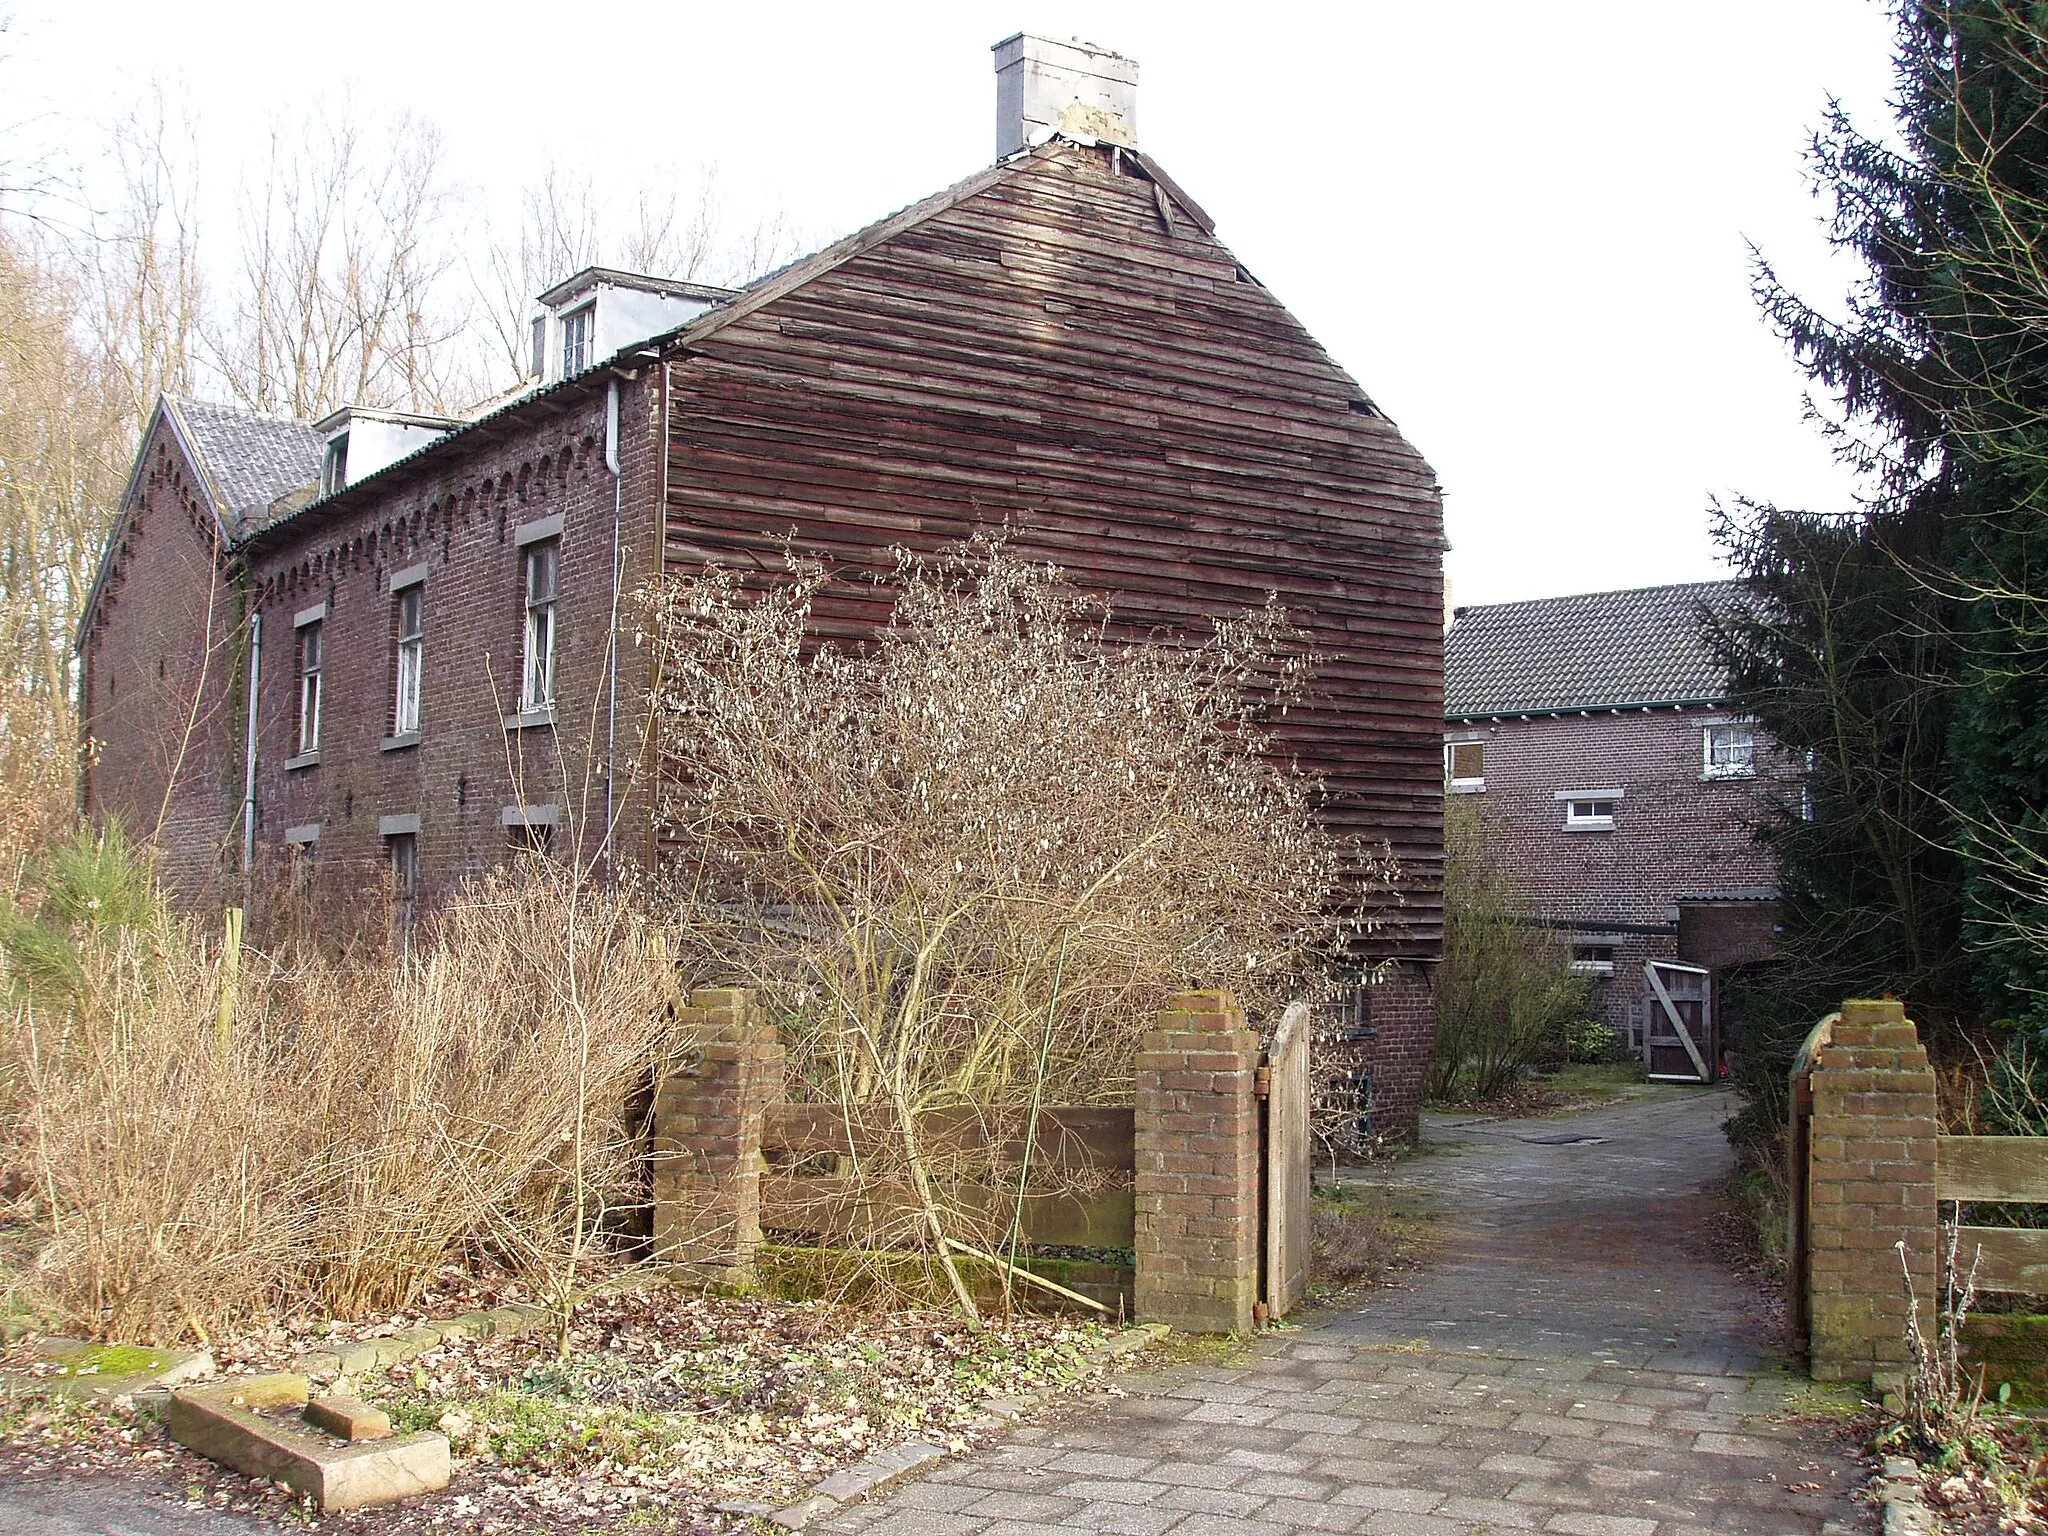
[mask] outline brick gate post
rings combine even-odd
[[[1812,1376],[1817,1380],[1867,1381],[1896,1374],[1908,1363],[1903,1334],[1908,1303],[1896,1243],[1905,1240],[1923,1328],[1933,1335],[1938,1216],[1936,1198],[1937,1110],[1933,1072],[1902,1005],[1892,1001],[1845,1001],[1830,1040],[1818,1049],[1810,1079],[1813,1098],[1808,1171],[1809,1307]]]
[[[1252,1326],[1259,1263],[1259,1118],[1254,1088],[1261,1046],[1229,992],[1192,992],[1174,997],[1143,1041],[1137,1060],[1135,1107],[1135,1308],[1138,1318],[1198,1333],[1247,1333]]]
[[[784,1054],[772,1026],[764,1024],[753,993],[740,987],[693,991],[680,1020],[697,1026],[703,1056],[698,1076],[670,1076],[657,1088],[654,1113],[653,1201],[656,1255],[659,1260],[746,1271],[760,1242],[761,1140],[766,1109],[781,1098]]]

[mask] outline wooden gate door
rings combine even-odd
[[[1267,1053],[1267,1088],[1264,1143],[1262,1299],[1271,1318],[1283,1316],[1301,1299],[1308,1281],[1311,1237],[1310,1008],[1299,1000],[1287,1007]]]
[[[1706,968],[1663,961],[1649,961],[1643,966],[1646,985],[1644,1058],[1647,1076],[1656,1081],[1711,1083],[1718,1080],[1718,1047],[1711,994],[1711,974]]]

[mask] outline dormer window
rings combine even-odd
[[[562,317],[562,339],[563,377],[567,378],[583,372],[590,366],[594,324],[595,304],[588,304]]]
[[[322,496],[332,495],[347,487],[347,463],[349,434],[345,431],[326,441],[323,453],[320,489]]]

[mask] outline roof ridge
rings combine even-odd
[[[1728,577],[1700,581],[1659,583],[1635,587],[1562,594],[1539,598],[1515,599],[1492,603],[1459,604],[1455,611],[1460,614],[1472,612],[1531,607],[1605,597],[1623,597],[1656,592],[1675,592],[1720,587],[1739,587],[1748,585],[1747,578]]]
[[[311,420],[290,416],[282,416],[241,405],[205,399],[196,395],[165,391],[162,397],[180,408],[197,408],[277,425],[292,426],[312,430]]]

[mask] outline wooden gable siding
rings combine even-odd
[[[1182,215],[1168,228],[1150,182],[1113,171],[1105,152],[1068,147],[1036,156],[965,199],[843,261],[687,348],[671,361],[666,549],[669,562],[780,572],[785,541],[845,574],[818,609],[821,635],[859,640],[886,616],[887,598],[860,579],[887,566],[890,546],[929,550],[1007,523],[1021,553],[1053,561],[1114,600],[1118,617],[1137,629],[1197,629],[1278,595],[1321,657],[1315,698],[1278,724],[1286,746],[1327,783],[1332,824],[1395,848],[1408,879],[1391,951],[1433,954],[1440,926],[1442,513],[1432,471],[1301,327],[1219,244]]]

